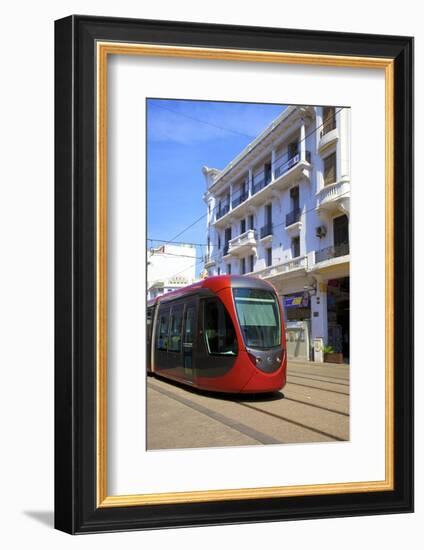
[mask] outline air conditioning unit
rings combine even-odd
[[[325,226],[323,224],[322,226],[318,226],[316,229],[316,236],[321,239],[322,238],[323,238],[326,236],[327,230]]]

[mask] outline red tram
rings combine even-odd
[[[147,310],[147,368],[148,372],[185,383],[201,389],[235,393],[251,393],[274,392],[284,387],[286,380],[286,346],[283,314],[280,302],[274,288],[265,281],[253,277],[224,275],[208,278],[186,287],[158,297],[148,303]]]

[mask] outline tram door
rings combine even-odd
[[[194,365],[193,364],[194,360],[193,347],[196,335],[196,301],[191,300],[186,303],[183,327],[183,361],[184,379],[193,380]]]

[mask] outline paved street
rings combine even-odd
[[[148,450],[161,449],[189,448],[332,441],[349,440],[349,366],[343,365],[304,363],[292,361],[288,366],[288,382],[283,390],[270,396],[228,395],[208,393],[203,392],[154,377],[147,377],[147,446]]]

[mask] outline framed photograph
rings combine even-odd
[[[70,534],[407,512],[413,511],[413,38],[406,37],[79,16],[69,16],[55,22],[55,527]]]

